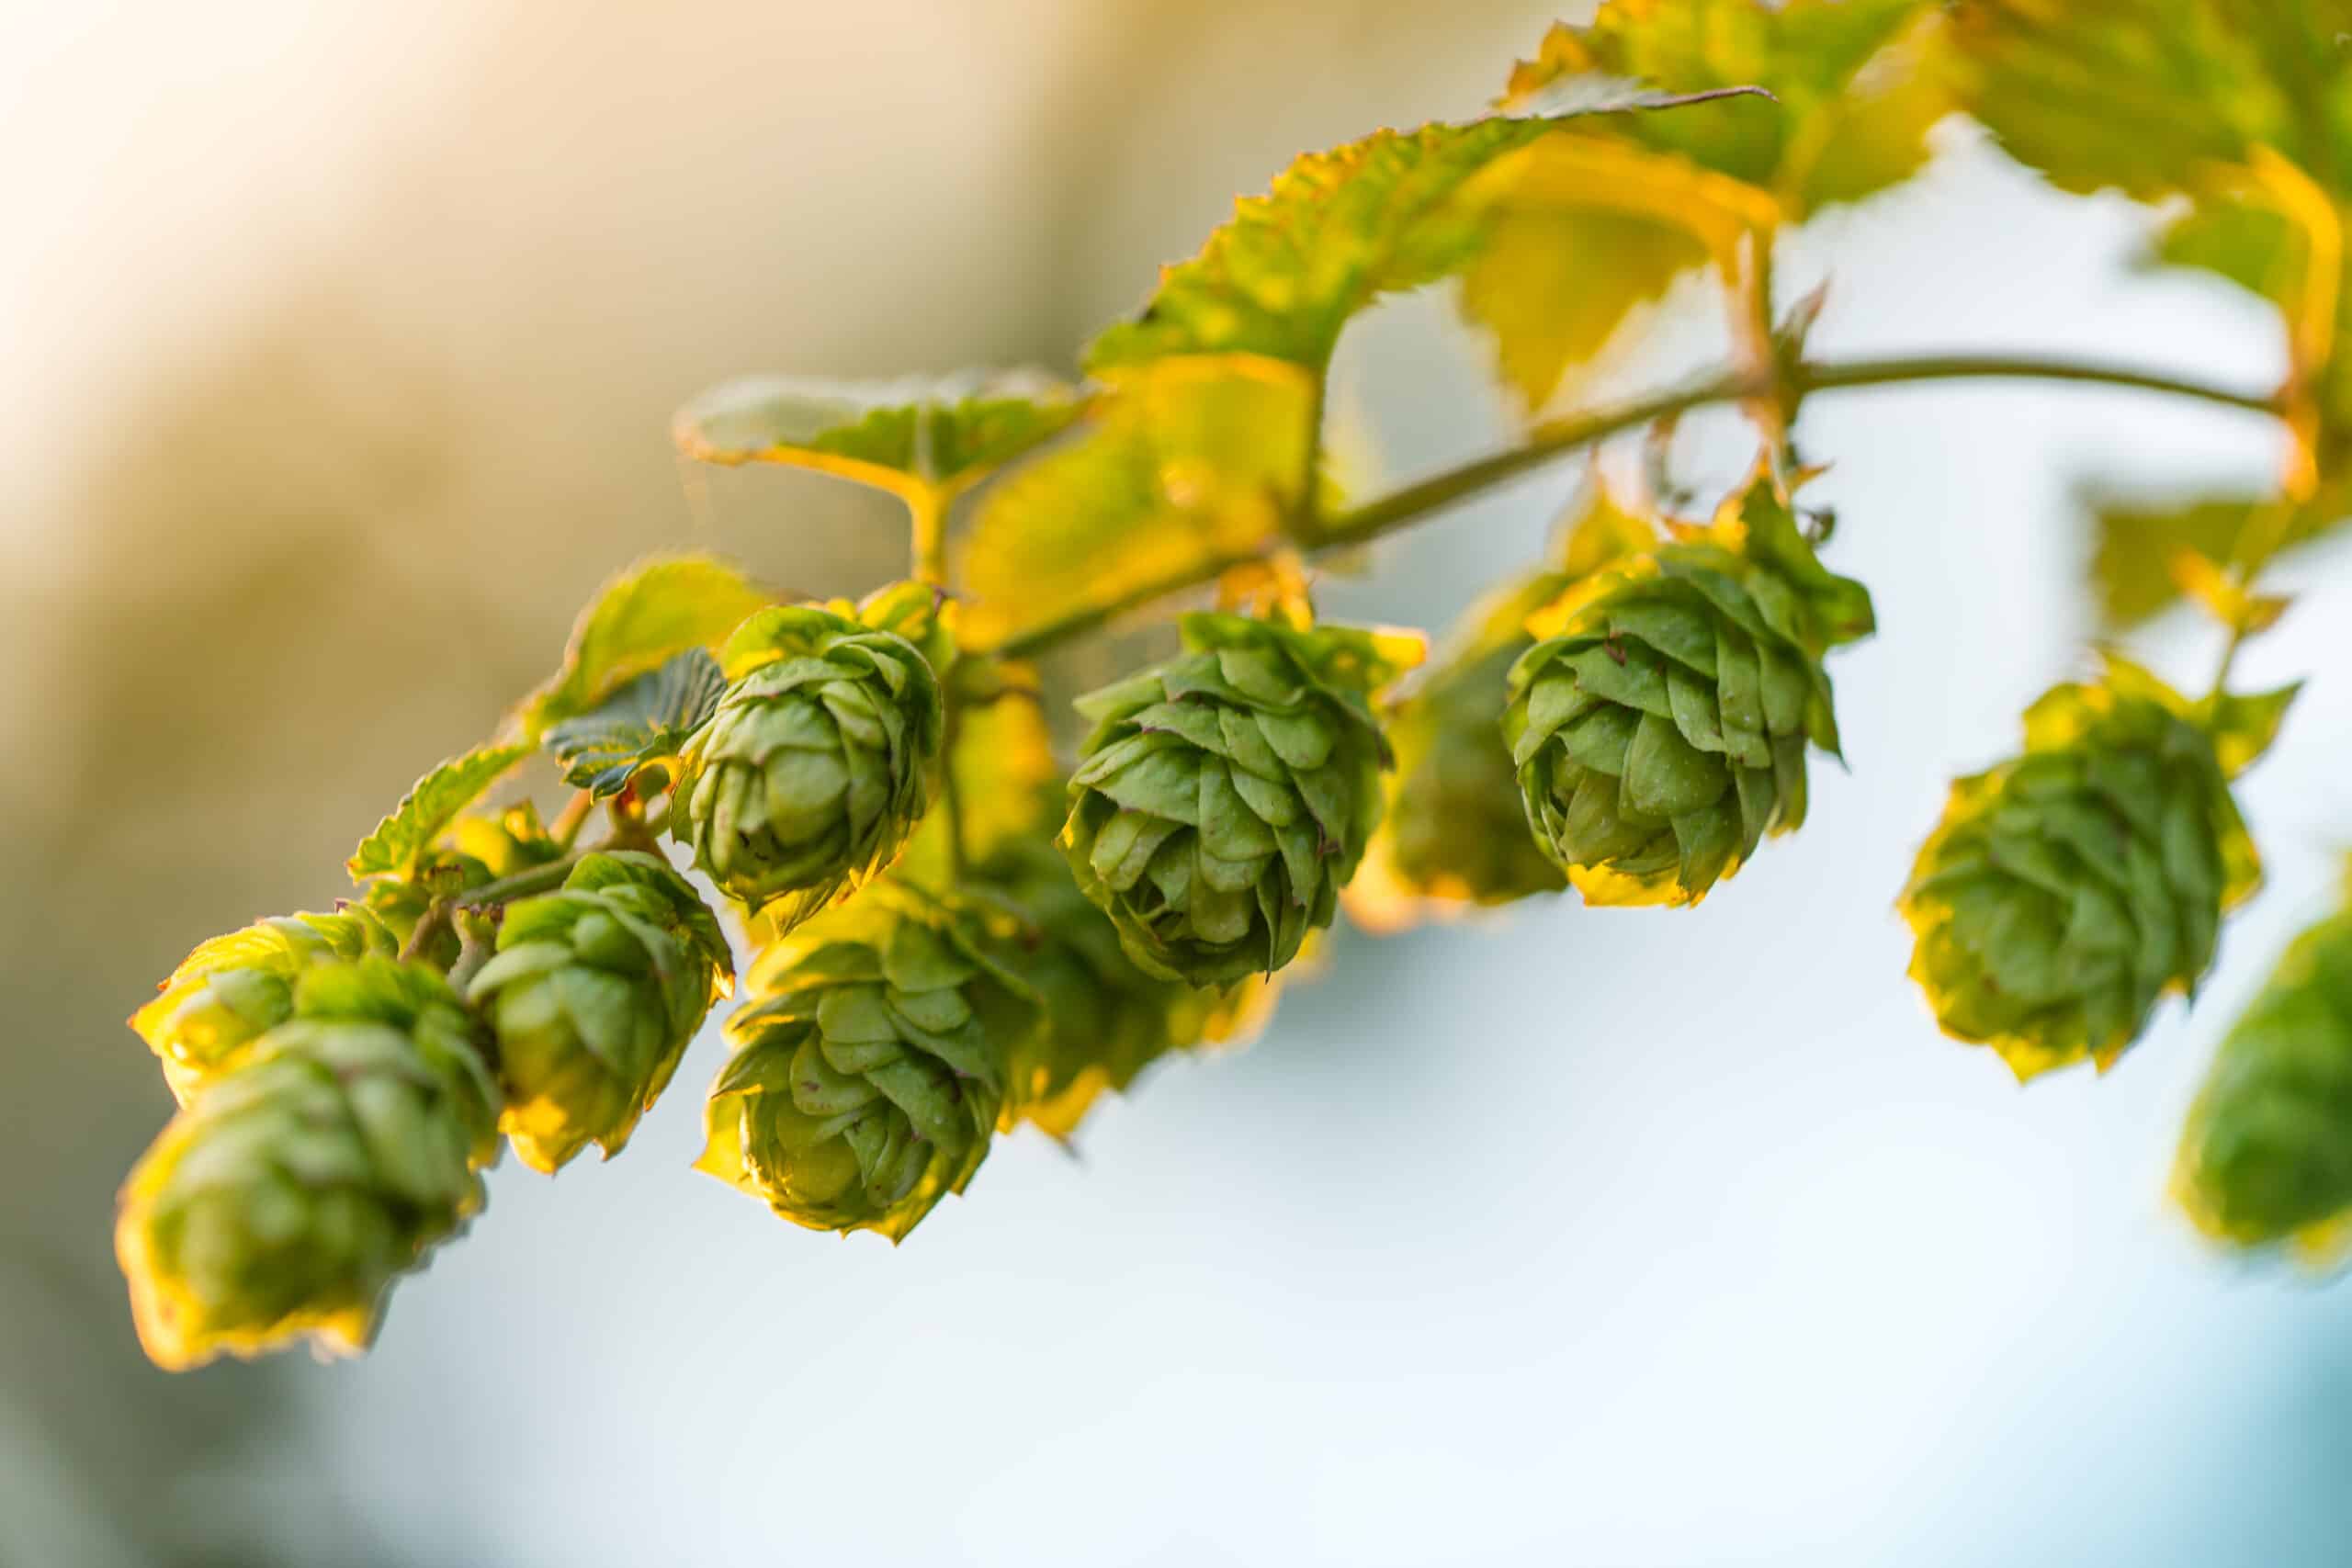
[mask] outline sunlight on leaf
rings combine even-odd
[[[754,585],[737,567],[707,555],[660,557],[639,563],[608,581],[577,621],[560,671],[524,706],[525,733],[537,738],[550,725],[585,711],[623,682],[656,668],[689,648],[713,649],[750,614],[773,601],[773,595]]]
[[[2125,627],[2173,604],[2181,593],[2177,559],[2188,554],[2212,563],[2228,559],[2256,511],[2278,504],[2275,497],[2213,496],[2166,502],[2131,499],[2094,484],[2084,489],[2083,502],[2093,520],[2096,544],[2090,570],[2103,614],[2109,625]],[[2340,528],[2352,513],[2352,487],[2340,477],[2323,486],[2287,523],[2285,547],[2300,546]]]
[[[968,597],[962,626],[967,647],[985,651],[1046,622],[1090,609],[1107,609],[1143,591],[1260,552],[1279,541],[1306,479],[1315,405],[1313,376],[1296,366],[1245,355],[1176,357],[1114,375],[1093,415],[1069,440],[1011,472],[981,497],[970,527],[957,546],[952,578]]]
[[[356,849],[346,864],[354,878],[405,870],[456,818],[534,750],[530,743],[491,742],[444,762],[420,779],[397,806]]]
[[[1927,160],[1926,133],[1951,107],[1944,87],[1929,69],[1926,33],[1935,24],[1928,0],[1795,0],[1773,8],[1750,0],[1606,0],[1589,25],[1555,24],[1534,58],[1515,67],[1501,103],[1507,110],[1545,107],[1588,84],[1633,81],[1667,94],[1692,94],[1752,83],[1766,94],[1717,98],[1671,115],[1625,116],[1590,123],[1591,133],[1627,141],[1775,194],[1793,220],[1833,202],[1858,200],[1911,176]]]
[[[804,467],[875,486],[919,504],[947,500],[1001,465],[1057,434],[1080,415],[1081,400],[1071,387],[1042,371],[1024,369],[868,382],[762,375],[730,381],[699,394],[675,415],[672,432],[678,449],[690,458],[725,465],[763,462]]]

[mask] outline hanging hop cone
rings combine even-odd
[[[1867,590],[1823,569],[1768,479],[1760,477],[1708,527],[1592,575],[1530,623],[1544,637],[1511,668],[1503,728],[1534,840],[1591,905],[1691,904],[1751,857],[1766,832],[1793,831],[1806,814],[1806,745],[1839,754],[1831,689],[1821,661],[1827,649],[1869,635],[1874,623]]]
[[[571,871],[560,890],[507,905],[492,958],[473,976],[467,995],[494,1027],[505,1107],[501,1124],[523,1162],[550,1174],[594,1141],[609,1158],[625,1145],[639,1119],[662,1092],[717,996],[733,979],[730,955],[716,919],[683,878],[658,856],[629,851],[588,854]]]
[[[1184,655],[1080,700],[1079,711],[1096,723],[1069,789],[1072,804],[1061,840],[1080,888],[1113,919],[1131,958],[1148,975],[1214,986],[1278,970],[1295,957],[1307,933],[1331,923],[1339,888],[1354,874],[1383,808],[1378,771],[1390,761],[1368,698],[1419,659],[1419,639],[1334,626],[1304,630],[1233,615],[1200,614],[1183,618]]]
[[[695,1167],[765,1201],[777,1214],[811,1229],[876,1231],[897,1241],[913,1229],[946,1192],[961,1192],[983,1161],[1002,1108],[1006,1056],[1037,1021],[1038,1002],[1025,985],[986,957],[956,919],[912,891],[883,883],[766,951],[751,975],[752,997],[727,1025],[738,1049],[715,1083],[706,1108],[707,1147]]]
[[[2188,705],[2149,673],[2111,657],[2101,682],[2056,686],[2027,710],[2023,755],[1953,784],[1942,820],[1922,847],[1898,906],[1917,938],[1911,970],[1948,1034],[1992,1046],[2021,1079],[2089,1057],[2104,1070],[2144,1028],[2156,1002],[2168,990],[2193,991],[2212,961],[2222,915],[2253,892],[2260,877],[2254,848],[2231,796],[2212,735],[2193,721]]]
[[[497,1093],[472,1040],[472,1022],[444,978],[424,965],[368,956],[306,967],[296,983],[292,1017],[263,1036],[238,1065],[205,1082],[134,1168],[120,1195],[116,1240],[142,1344],[159,1366],[183,1370],[226,1352],[249,1357],[308,1336],[321,1349],[356,1352],[372,1339],[389,1286],[481,1206],[480,1169],[494,1157]]]
[[[210,939],[196,948],[159,987],[159,995],[128,1021],[158,1056],[169,1085],[182,1104],[209,1078],[234,1066],[255,1040],[292,1016],[296,984],[306,968],[314,963],[352,960],[368,954],[396,956],[401,941],[387,924],[366,908],[348,906],[334,914],[303,913],[263,919],[245,929]]]
[[[950,649],[933,589],[900,583],[854,610],[846,604],[775,607],[755,613],[730,637],[720,660],[732,682],[714,712],[684,744],[673,809],[673,831],[722,891],[756,909],[784,899],[773,917],[781,928],[796,923],[887,864],[927,807],[944,725],[936,670]]]
[[[2188,1114],[2174,1172],[2174,1195],[2199,1228],[2218,1241],[2246,1248],[2285,1244],[2321,1260],[2339,1256],[2352,1237],[2352,908],[2304,931],[2222,1044],[2208,1077]]]

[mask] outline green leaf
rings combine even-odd
[[[2280,504],[2274,497],[2219,496],[2154,502],[2123,497],[2095,482],[2084,488],[2083,502],[2092,516],[2096,542],[2090,573],[2106,621],[2116,627],[2129,626],[2171,605],[2180,595],[2181,576],[2177,564],[2185,554],[2216,563],[2230,559],[2256,513]],[[2287,522],[2282,548],[2297,547],[2341,528],[2352,515],[2352,474],[2329,479]]]
[[[687,736],[708,717],[726,690],[727,682],[718,660],[707,650],[696,647],[674,657],[658,670],[629,680],[585,713],[550,727],[541,740],[564,765],[564,781],[600,798],[618,794],[643,766],[677,754]]]
[[[1502,101],[1506,107],[1535,110],[1633,81],[1669,94],[1699,94],[1747,83],[1762,87],[1762,95],[1715,98],[1677,114],[1620,118],[1597,130],[1776,195],[1792,220],[1832,203],[1861,199],[1913,175],[1928,160],[1927,133],[1951,107],[1944,86],[1928,65],[1932,0],[1790,0],[1775,7],[1751,0],[1605,0],[1589,26],[1555,25],[1534,59],[1517,65]]]
[[[2310,170],[2351,167],[2352,127],[2341,109],[2349,60],[2336,38],[2352,21],[2334,0],[2291,5],[2267,0],[1974,0],[1957,13],[1955,30],[1965,106],[1994,132],[2008,152],[2063,188],[2084,193],[2112,186],[2143,199],[2206,189],[2215,165],[2245,167],[2266,148]]]
[[[487,791],[497,779],[531,753],[533,745],[521,741],[490,742],[444,762],[419,780],[400,803],[358,846],[346,863],[354,878],[407,870],[458,815]]]
[[[2275,741],[2286,714],[2303,684],[2299,681],[2270,691],[2253,694],[2217,693],[2199,705],[2199,720],[2213,739],[2223,773],[2234,778],[2262,756]]]
[[[859,382],[764,375],[730,381],[700,393],[675,415],[672,435],[680,451],[697,460],[729,465],[758,461],[809,468],[928,502],[949,497],[1066,428],[1082,411],[1081,400],[1070,386],[1039,370],[969,371],[937,378]]]
[[[608,581],[576,624],[561,671],[526,705],[525,732],[536,739],[550,725],[585,712],[623,682],[657,667],[690,648],[714,648],[745,617],[774,597],[750,581],[737,567],[706,555],[660,557],[638,564]]]
[[[1258,554],[1280,540],[1306,476],[1315,400],[1313,377],[1293,365],[1237,354],[1174,358],[1115,374],[1109,393],[1071,440],[1023,464],[985,492],[957,548],[952,578],[967,594],[959,628],[967,648],[985,651],[1046,622],[1091,610],[1104,610]]]

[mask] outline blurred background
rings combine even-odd
[[[370,1358],[159,1373],[139,1357],[108,1244],[113,1187],[170,1110],[151,1058],[119,1021],[196,940],[261,914],[330,904],[348,847],[426,764],[475,740],[554,661],[573,610],[611,570],[649,549],[715,544],[803,591],[856,590],[899,565],[892,506],[809,474],[682,475],[663,436],[670,410],[707,382],[753,368],[874,376],[1009,360],[1055,367],[1297,151],[1479,107],[1555,9],[1510,0],[1038,0],[360,6],[6,4],[0,14],[0,953],[7,1091],[0,1104],[0,1564],[815,1562],[1066,1564],[2342,1563],[2352,1543],[2352,1294],[2209,1257],[2161,1202],[2173,1131],[2214,1038],[2291,931],[2326,906],[2352,816],[2342,781],[2352,697],[2324,671],[2245,796],[2274,871],[2193,1019],[2176,1009],[2106,1081],[2074,1073],[2020,1094],[1992,1057],[1941,1043],[1903,976],[1909,946],[1890,903],[1948,778],[2009,750],[2021,705],[2080,664],[2086,543],[2069,490],[2088,470],[2155,491],[2271,471],[2276,436],[2258,419],[2121,394],[1990,385],[1823,399],[1803,428],[1842,521],[1832,564],[1871,583],[1883,633],[1838,662],[1851,774],[1823,770],[1811,823],[1688,915],[1532,908],[1495,924],[1342,940],[1249,1054],[1172,1064],[1091,1122],[1078,1160],[1024,1133],[904,1248],[800,1233],[687,1168],[718,1042],[707,1037],[625,1161],[547,1181],[507,1161],[470,1237],[403,1288]],[[2068,347],[2261,384],[2280,369],[2270,323],[2219,284],[2131,274],[2143,220],[2124,203],[2062,201],[1952,123],[1928,176],[1798,237],[1781,272],[1791,295],[1836,269],[1823,351]],[[1344,346],[1337,414],[1389,483],[1505,440],[1508,412],[1442,299],[1385,308]],[[1324,596],[1331,613],[1436,625],[1531,552],[1576,478],[1572,462],[1412,535]],[[2257,684],[2341,658],[2352,555],[2290,564],[2303,603],[2244,671]],[[1645,383],[1721,348],[1696,286],[1677,320],[1590,389]],[[1732,421],[1693,423],[1683,477],[1727,482],[1747,453]],[[2184,620],[2158,625],[2140,651],[2183,680],[2202,680],[2211,639]]]

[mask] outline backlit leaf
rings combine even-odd
[[[683,454],[699,460],[729,465],[758,461],[805,467],[872,485],[911,499],[950,497],[1012,458],[1057,434],[1079,415],[1082,404],[1072,388],[1040,370],[1014,370],[865,383],[764,375],[730,381],[700,393],[674,416],[673,438]]]
[[[354,878],[406,870],[455,818],[535,749],[527,742],[491,742],[446,761],[420,779],[397,806],[356,848],[346,864]]]
[[[2218,693],[2199,706],[2199,724],[2214,738],[2216,752],[2224,773],[2233,778],[2260,758],[2274,742],[2289,708],[2303,684],[2299,681],[2270,691],[2253,694]]]
[[[772,601],[773,596],[750,581],[737,567],[706,555],[655,558],[634,566],[607,582],[576,623],[561,670],[525,707],[525,731],[535,738],[554,723],[588,710],[622,682],[655,668],[690,648],[714,649],[746,616]]]
[[[1967,108],[1989,127],[2009,152],[2064,188],[2085,193],[2111,186],[2143,199],[2201,189],[2215,165],[2245,166],[2265,147],[2309,169],[2343,168],[2352,147],[2352,123],[2342,112],[2348,59],[2337,39],[2352,24],[2352,9],[2329,0],[1969,0],[1956,9],[1954,33]]]
[[[1594,134],[1621,138],[1774,194],[1794,220],[1834,202],[1858,200],[1910,176],[1927,161],[1926,133],[1950,107],[1944,86],[1928,66],[1930,0],[1792,0],[1771,6],[1756,0],[1605,0],[1589,25],[1555,24],[1534,58],[1516,66],[1502,101],[1505,108],[1536,110],[1600,83],[1634,81],[1666,93],[1689,94],[1750,83],[1766,95],[1721,97],[1670,115],[1628,116],[1593,123]]]
[[[2176,562],[2186,553],[2211,562],[2226,561],[2235,551],[2250,520],[2258,513],[2281,504],[2275,497],[2212,496],[2170,502],[2144,502],[2113,494],[2093,485],[2084,499],[2093,519],[2096,544],[2090,570],[2107,622],[2119,627],[2138,622],[2171,604],[2181,592]],[[2352,513],[2352,482],[2334,477],[2294,511],[2285,525],[2284,547],[2293,547],[2340,528]]]
[[[1306,479],[1315,403],[1312,375],[1295,366],[1249,355],[1178,357],[1116,373],[1091,416],[1068,440],[1010,472],[980,498],[971,526],[958,545],[951,578],[967,596],[962,627],[967,647],[985,651],[1046,622],[1090,610],[1105,610],[1262,551],[1279,541]]]
[[[543,738],[543,745],[564,764],[564,782],[603,797],[619,793],[640,769],[653,761],[677,755],[686,737],[708,716],[725,692],[727,682],[718,660],[705,649],[695,648],[674,657],[659,669],[626,682],[588,711],[550,727]]]

